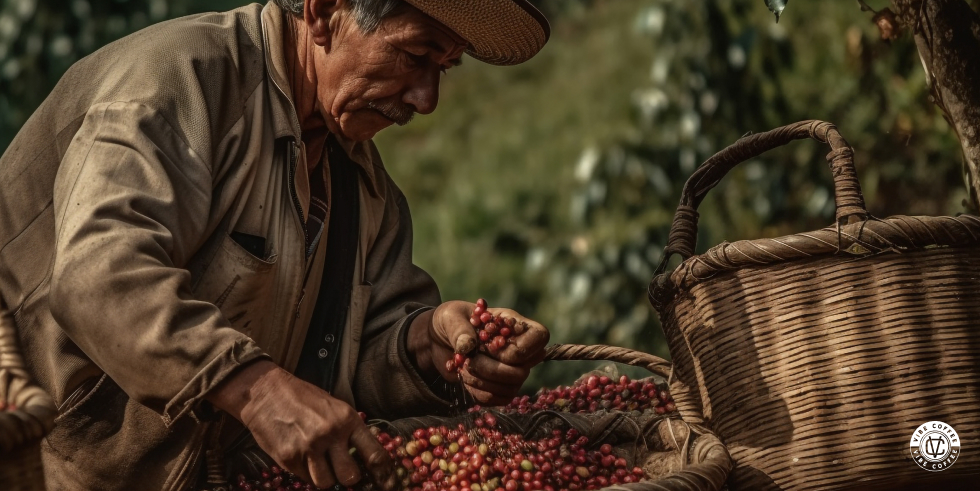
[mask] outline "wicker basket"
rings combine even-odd
[[[17,346],[17,338],[12,318],[0,301],[0,482],[4,491],[41,491],[45,489],[40,446],[41,439],[50,431],[56,412],[53,400],[41,388],[31,385]]]
[[[675,368],[671,391],[685,421],[705,423],[728,445],[736,464],[728,484],[735,490],[886,489],[943,485],[945,489],[980,488],[980,234],[980,219],[974,216],[873,218],[866,212],[853,165],[853,152],[831,123],[807,121],[741,139],[704,163],[686,183],[662,264],[650,286],[650,300],[659,312]],[[837,225],[823,230],[784,237],[721,244],[695,256],[698,204],[732,167],[767,150],[807,136],[829,144],[836,193]],[[942,421],[956,429],[964,446],[958,460],[944,472],[927,472],[911,460],[910,439],[920,423]],[[665,273],[666,261],[675,252],[686,260],[673,272]]]
[[[647,458],[647,464],[656,459],[662,462],[673,460],[675,454],[680,453],[681,469],[665,476],[650,476],[649,480],[643,482],[604,488],[608,491],[626,490],[639,491],[721,491],[732,468],[731,456],[726,448],[708,428],[681,418],[676,414],[663,420],[670,424],[665,430],[684,436],[678,437],[683,443],[679,445],[669,443],[675,435],[669,440],[660,438],[661,444],[666,443],[668,448],[648,448],[651,452]],[[666,380],[672,379],[673,368],[670,362],[649,354],[624,348],[598,345],[565,345],[550,346],[546,353],[545,361],[572,360],[593,360],[610,361],[627,365],[641,367]],[[664,433],[665,427],[661,426],[657,431]]]
[[[610,442],[620,454],[647,470],[649,479],[641,482],[607,487],[605,491],[717,491],[722,490],[732,466],[731,456],[720,440],[705,427],[683,421],[677,414],[659,415],[652,411],[644,413],[602,412],[591,414],[577,414],[549,411],[539,411],[525,415],[496,412],[501,431],[511,434],[522,434],[527,438],[535,439],[546,435],[555,427],[575,428],[590,438],[590,447]],[[645,368],[665,380],[670,377],[671,364],[652,355],[621,348],[601,346],[556,345],[548,348],[546,360],[605,360]],[[224,481],[235,475],[255,476],[275,463],[250,439],[227,453]],[[371,421],[389,434],[409,437],[414,429],[435,426],[450,426],[471,422],[475,414],[449,418],[432,416],[403,419],[391,422]],[[236,488],[221,484],[210,484],[209,490]],[[208,479],[215,483],[221,483],[222,479]]]

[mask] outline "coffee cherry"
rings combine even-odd
[[[658,388],[653,382],[631,380],[624,375],[615,380],[605,376],[591,375],[569,387],[560,386],[554,389],[542,388],[533,399],[526,396],[516,398],[503,409],[523,414],[535,411],[548,410],[570,412],[595,412],[600,409],[605,410],[632,411],[645,411],[653,409],[660,415],[676,411],[676,405],[671,398],[668,390]],[[492,345],[496,340],[490,340]]]
[[[522,332],[515,327],[522,324],[526,327],[524,323],[518,324],[515,319],[496,316],[487,311],[488,307],[486,299],[477,299],[476,306],[469,319],[476,331],[479,343],[477,349],[495,355],[505,348],[511,337]],[[465,360],[469,357],[465,354],[456,354],[452,360],[453,366],[448,361],[446,365],[447,371],[458,373],[465,367]]]

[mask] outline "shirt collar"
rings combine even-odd
[[[276,138],[285,137],[300,138],[301,132],[292,97],[291,89],[288,82],[283,41],[283,33],[286,26],[285,15],[289,15],[271,0],[264,7],[261,14],[263,41],[268,76],[273,86],[274,98],[278,99],[279,104],[274,100],[272,106],[273,125]],[[334,135],[349,157],[363,169],[373,186],[374,182],[374,165],[369,142],[356,142],[339,135]]]

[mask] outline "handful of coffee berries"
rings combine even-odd
[[[517,320],[511,317],[505,317],[498,315],[494,315],[488,311],[488,305],[485,299],[481,298],[476,301],[476,306],[468,321],[474,326],[479,342],[476,349],[495,355],[505,348],[512,337],[522,334],[528,329],[526,322]],[[468,354],[456,353],[452,359],[446,362],[446,371],[459,373],[469,359]]]

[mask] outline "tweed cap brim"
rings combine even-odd
[[[493,65],[515,65],[528,60],[540,51],[550,37],[550,26],[544,15],[526,0],[404,0],[409,4],[453,30],[469,43],[468,54],[477,59]]]

